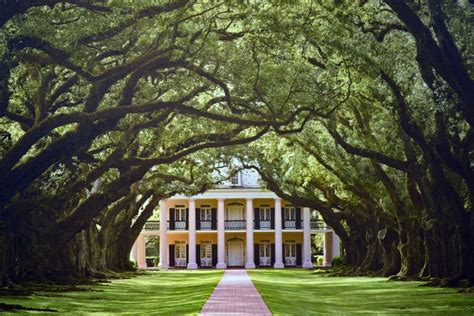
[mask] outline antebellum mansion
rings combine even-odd
[[[311,243],[311,234],[324,233],[324,265],[329,266],[332,258],[339,255],[339,238],[322,222],[312,216],[316,213],[307,208],[302,208],[284,201],[272,192],[264,190],[259,186],[259,176],[249,169],[237,174],[218,188],[201,194],[189,197],[177,195],[160,202],[160,221],[148,221],[135,243],[131,255],[140,268],[146,268],[145,251],[145,238],[149,236],[160,235],[159,268],[166,269],[170,267],[193,269],[204,267],[214,267],[222,270],[228,267],[243,267],[247,268],[264,267],[282,268],[287,267],[297,267],[312,268]]]

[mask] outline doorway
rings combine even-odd
[[[244,242],[242,239],[234,237],[234,238],[228,240],[227,243],[227,265],[230,266],[243,266],[244,264]]]

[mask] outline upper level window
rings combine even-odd
[[[287,221],[292,221],[296,220],[296,209],[293,207],[285,207],[284,210],[284,219]]]
[[[231,185],[237,186],[241,185],[240,177],[240,173],[239,172],[235,174],[231,177],[230,182],[231,180]]]
[[[270,221],[271,219],[271,208],[269,207],[261,207],[260,210],[260,220],[263,221]]]
[[[186,221],[186,208],[184,207],[177,207],[175,210],[175,221],[178,222],[182,221]]]
[[[200,211],[200,220],[203,221],[211,221],[211,208],[209,207],[202,207]]]

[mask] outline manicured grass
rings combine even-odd
[[[39,313],[43,315],[64,315],[80,315],[96,313],[102,315],[122,314],[137,315],[172,315],[195,314],[199,313],[202,307],[223,275],[223,271],[213,270],[191,271],[179,270],[181,271],[151,272],[129,279],[114,280],[110,283],[91,286],[86,287],[95,291],[78,291],[54,293],[50,292],[42,292],[29,296],[18,297],[12,296],[0,296],[0,302],[11,304],[16,304],[31,308],[52,309],[58,310],[60,313]],[[25,314],[28,312],[22,311],[13,315]]]
[[[341,315],[364,314],[379,314],[402,315],[408,314],[425,315],[474,315],[474,293],[463,294],[457,293],[456,289],[444,288],[437,288],[421,286],[422,282],[388,282],[386,278],[350,277],[327,277],[322,273],[300,269],[282,270],[257,270],[249,271],[250,277],[272,312],[277,315],[290,315],[333,314]]]

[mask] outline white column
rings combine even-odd
[[[140,234],[137,239],[136,241],[137,245],[137,262],[138,268],[145,268],[147,267],[146,262],[146,252],[144,235],[142,234]]]
[[[281,199],[277,198],[276,200],[275,198],[275,215],[274,213],[275,219],[274,218],[275,225],[275,259],[274,268],[284,268],[282,252],[282,230]]]
[[[254,257],[254,248],[253,243],[254,245],[253,236],[253,227],[254,229],[253,222],[253,200],[251,199],[246,199],[246,256],[247,258],[245,266],[246,269],[253,269],[255,268]]]
[[[136,263],[137,259],[137,241],[135,241],[132,247],[130,254],[130,259],[131,261],[135,261]]]
[[[304,233],[303,240],[303,268],[309,269],[313,268],[312,260],[311,255],[311,237],[310,216],[310,209],[306,207],[304,208],[303,209],[303,235]]]
[[[324,250],[323,248],[324,254],[324,260],[323,264],[326,268],[327,267],[331,266],[332,258],[332,237],[333,233],[331,231],[329,232],[325,232],[324,235]]]
[[[340,239],[336,233],[335,235],[334,231],[332,235],[333,242],[332,257],[339,257],[340,255]]]
[[[159,265],[159,269],[168,269],[168,257],[167,230],[167,216],[168,210],[166,200],[161,200],[160,203],[160,252]]]
[[[196,261],[196,210],[195,199],[189,199],[189,215],[188,242],[188,246],[189,258],[187,266],[187,269],[197,269],[198,267]]]
[[[217,219],[218,223],[217,222],[218,234],[218,261],[216,267],[218,269],[224,269],[226,268],[225,259],[225,229],[224,206],[224,199],[218,199]]]

